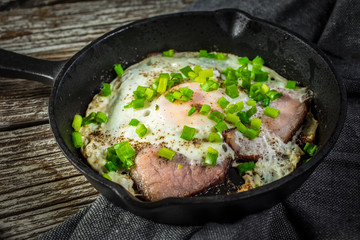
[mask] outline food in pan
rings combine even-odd
[[[184,197],[203,192],[211,187],[226,183],[228,170],[235,167],[244,180],[235,191],[240,192],[261,186],[276,180],[294,171],[304,154],[308,157],[316,151],[314,141],[317,122],[310,112],[310,102],[313,94],[311,90],[297,85],[296,81],[289,81],[265,66],[262,57],[256,57],[251,62],[248,58],[222,53],[209,53],[203,49],[198,52],[183,52],[175,53],[171,50],[159,54],[153,54],[140,62],[123,70],[120,64],[115,66],[118,77],[109,84],[104,83],[101,92],[95,96],[89,105],[84,118],[79,115],[75,116],[73,123],[74,130],[73,137],[74,145],[80,148],[82,153],[92,167],[106,178],[119,184],[132,193],[150,201],[155,201],[170,197]]]

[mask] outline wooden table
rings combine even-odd
[[[62,154],[53,137],[48,122],[48,100],[52,87],[40,83],[19,79],[0,78],[0,239],[32,239],[51,229],[94,201],[100,195],[86,180],[67,160]],[[67,59],[84,47],[91,41],[112,29],[139,19],[182,10],[195,0],[156,0],[108,1],[43,0],[28,0],[24,1],[10,0],[2,0],[0,4],[0,48],[35,57],[51,60],[62,60]]]

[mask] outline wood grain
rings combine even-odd
[[[51,92],[51,87],[43,84],[22,79],[0,78],[0,228],[0,239],[33,239],[52,228],[95,200],[99,194],[73,166],[65,158],[58,147],[52,135],[48,122],[48,99]],[[89,43],[103,34],[115,28],[136,20],[167,13],[180,11],[195,0],[123,1],[86,1],[64,0],[1,0],[0,5],[0,48],[39,58],[51,60],[62,60],[67,59]]]

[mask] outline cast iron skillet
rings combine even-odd
[[[52,130],[57,142],[64,154],[75,167],[80,170],[99,192],[116,204],[138,215],[158,222],[172,224],[199,224],[209,221],[232,221],[242,215],[268,208],[286,197],[302,184],[331,149],[336,141],[344,122],[346,110],[346,98],[343,86],[337,77],[329,61],[322,52],[300,37],[282,28],[250,16],[242,11],[231,9],[226,9],[213,12],[186,12],[161,16],[135,22],[111,31],[94,41],[68,60],[63,62],[53,62],[35,59],[3,50],[0,51],[0,75],[8,77],[21,77],[54,85],[49,102],[49,117]],[[303,165],[287,176],[270,184],[239,194],[206,196],[182,198],[170,198],[155,202],[144,202],[134,197],[119,185],[105,179],[92,169],[78,150],[72,146],[71,133],[71,123],[74,115],[78,113],[84,115],[86,109],[93,96],[100,91],[101,81],[109,82],[116,76],[112,69],[115,63],[121,63],[125,68],[145,58],[148,53],[159,52],[170,49],[181,51],[197,51],[201,49],[231,53],[252,58],[258,55],[264,58],[266,65],[289,79],[294,79],[309,87],[315,92],[314,105],[320,125],[318,132],[320,149],[308,164]]]

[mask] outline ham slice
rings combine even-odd
[[[157,156],[158,150],[161,148],[153,145],[142,149],[137,155],[135,159],[135,166],[131,172],[133,178],[146,200],[155,201],[170,197],[182,197],[189,196],[202,191],[211,186],[222,183],[225,181],[230,159],[228,159],[221,163],[215,166],[210,166],[190,165],[185,156],[178,153],[177,152],[171,161]],[[181,164],[182,168],[178,168],[179,164]]]

